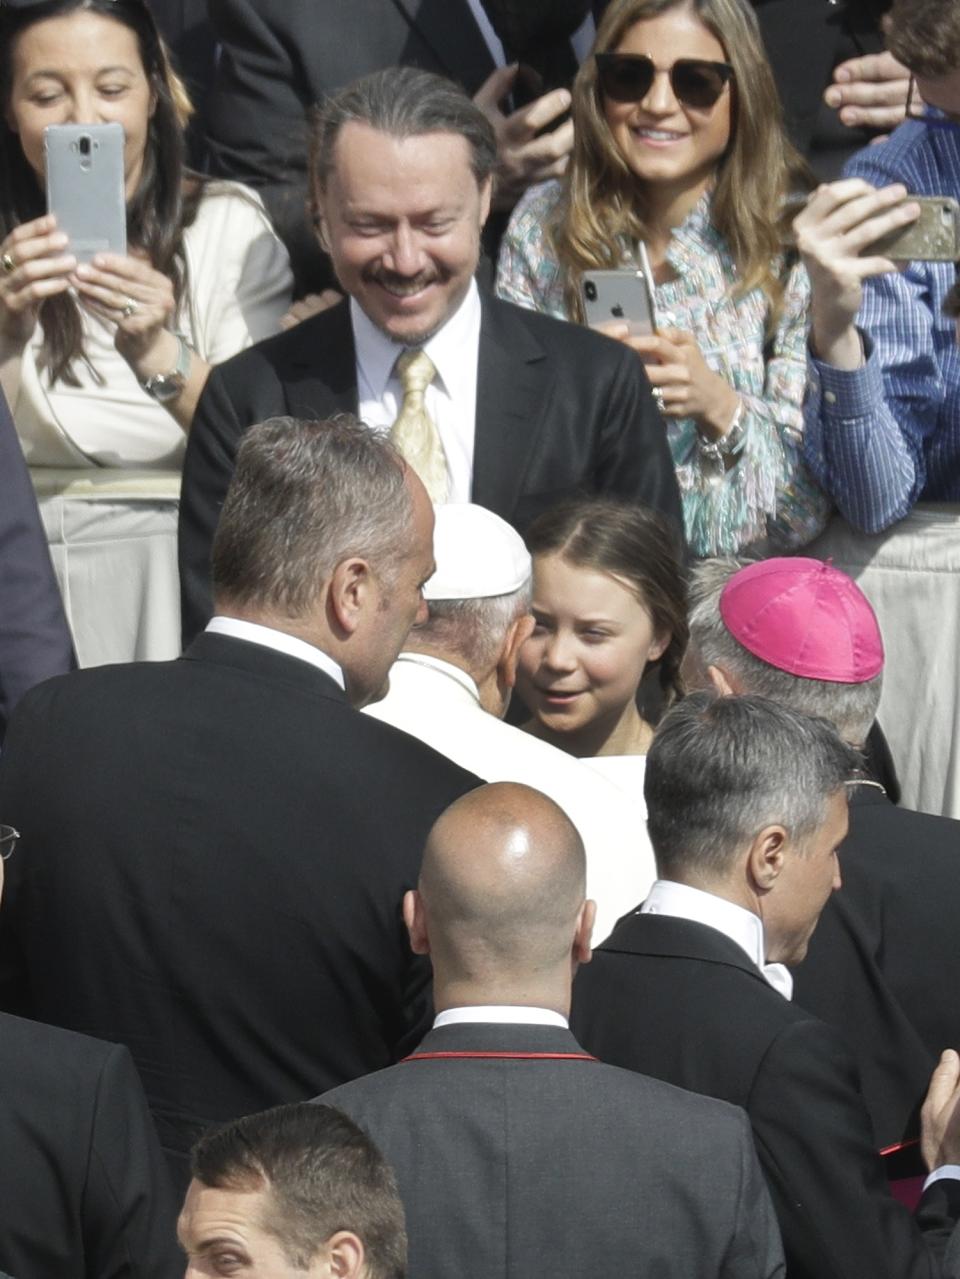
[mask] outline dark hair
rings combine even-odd
[[[960,68],[960,12],[955,0],[893,0],[887,20],[886,46],[913,74],[922,78],[937,79]]]
[[[659,512],[641,506],[624,504],[606,499],[574,499],[552,508],[535,521],[524,538],[532,555],[557,553],[570,564],[612,575],[628,587],[650,614],[656,634],[670,633],[670,640],[663,654],[651,664],[667,704],[683,693],[680,669],[688,638],[686,582],[679,536],[671,523]]]
[[[7,109],[13,85],[13,50],[18,36],[38,22],[85,10],[130,27],[137,37],[141,61],[156,103],[149,125],[141,177],[127,208],[128,242],[146,251],[153,266],[172,280],[178,304],[186,282],[180,257],[182,230],[193,221],[204,182],[196,178],[189,198],[184,198],[184,127],[191,110],[186,90],[174,71],[152,16],[142,0],[44,0],[21,9],[0,5],[0,104]],[[20,224],[44,215],[45,195],[24,155],[17,135],[4,121],[0,123],[0,240]],[[50,370],[51,381],[80,385],[70,365],[77,359],[85,359],[80,313],[74,299],[65,293],[45,299],[39,311],[44,336],[39,363]]]
[[[243,437],[213,543],[212,564],[215,597],[236,604],[254,604],[294,619],[312,608],[319,587],[340,560],[353,553],[369,560],[373,568],[389,579],[409,550],[412,504],[405,482],[405,464],[387,437],[376,433],[348,414],[321,422],[278,417],[250,428]]]
[[[406,1239],[404,1213],[391,1168],[370,1138],[342,1112],[325,1105],[304,1102],[277,1107],[238,1119],[208,1131],[192,1149],[191,1175],[205,1187],[229,1190],[269,1190],[271,1210],[258,1223],[279,1242],[290,1264],[304,1270],[320,1248],[339,1230],[352,1231],[364,1244],[369,1279],[403,1279],[406,1267]]]
[[[489,120],[457,84],[437,74],[406,66],[388,68],[358,79],[315,108],[312,118],[310,154],[311,193],[324,190],[333,162],[333,153],[340,130],[350,121],[362,123],[396,138],[406,138],[435,132],[458,133],[469,144],[472,170],[479,186],[493,173],[497,155],[496,135]]]
[[[845,743],[829,721],[808,716],[763,697],[751,695],[721,697],[711,692],[692,693],[668,712],[659,725],[647,757],[644,791],[648,812],[647,826],[661,876],[692,870],[708,875],[728,873],[743,845],[767,825],[780,823],[800,846],[824,823],[827,800],[853,775],[860,762],[859,754]]]

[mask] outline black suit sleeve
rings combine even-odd
[[[234,468],[237,449],[244,430],[220,369],[213,368],[197,408],[186,448],[179,514],[178,549],[181,590],[182,634],[184,648],[201,632],[212,614],[212,600],[210,554],[221,508]]]
[[[882,1164],[875,1149],[854,1062],[832,1028],[811,1019],[790,1024],[774,1040],[757,1075],[748,1104],[758,1151],[777,1211],[790,1271],[827,1279],[935,1279],[950,1228],[960,1207],[960,1183],[936,1182],[925,1194],[916,1220],[889,1193]]]
[[[672,520],[682,538],[684,528],[681,500],[674,467],[667,440],[665,424],[656,410],[646,373],[641,362],[632,351],[622,348],[618,367],[610,384],[609,396],[603,414],[594,490],[600,494],[642,504],[662,513]]]
[[[116,1044],[105,1059],[97,1086],[87,1178],[83,1199],[83,1233],[87,1276],[98,1279],[173,1279],[183,1273],[183,1261],[175,1240],[176,1212],[158,1142],[136,1070],[127,1049]]]
[[[0,598],[0,740],[1,744],[11,710],[21,695],[34,684],[53,675],[65,672],[75,666],[72,642],[30,480],[8,408],[0,392]]]

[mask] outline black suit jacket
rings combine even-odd
[[[473,95],[494,68],[492,57],[465,0],[209,0],[209,15],[221,52],[207,106],[208,155],[213,173],[243,180],[259,189],[290,252],[299,287],[319,288],[333,282],[305,216],[307,153],[306,112],[314,104],[362,75],[395,65],[407,65],[449,76]]]
[[[12,708],[26,690],[41,680],[70,670],[75,663],[71,638],[30,479],[7,404],[0,391],[0,746]]]
[[[484,296],[479,355],[472,499],[522,529],[557,500],[577,492],[595,492],[643,503],[666,513],[682,528],[680,500],[663,424],[655,409],[642,364],[628,348],[581,327],[552,319]],[[346,302],[244,352],[212,370],[194,419],[186,452],[180,512],[180,565],[184,636],[187,643],[206,622],[211,610],[209,558],[214,532],[242,433],[251,425],[280,413],[316,419],[358,410],[355,351]]]
[[[851,1040],[885,1073],[908,1070],[921,1053],[931,1068],[945,1047],[960,1047],[960,943],[956,934],[960,913],[960,821],[914,812],[893,805],[879,789],[863,786],[851,792],[849,833],[839,853],[844,888],[833,896],[813,935],[807,957],[795,973],[795,999],[824,1020],[849,1027]],[[923,1098],[919,1066],[914,1067],[914,1104]],[[882,1000],[888,1010],[881,1016],[872,1015]],[[855,989],[864,990],[866,997],[852,998]]]
[[[174,1279],[184,1271],[175,1236],[176,1209],[156,1137],[137,1074],[125,1048],[0,1014],[0,1268],[17,1279]]]
[[[960,1182],[939,1180],[925,1192],[917,1215],[924,1232],[889,1192],[860,1092],[855,1062],[838,1033],[774,991],[738,945],[713,928],[679,919],[635,912],[625,917],[578,975],[574,989],[573,1029],[583,1044],[603,1059],[745,1107],[781,1227],[790,1279],[930,1279],[940,1273],[940,1260],[951,1226],[960,1213]]]
[[[0,998],[7,1009],[129,1045],[135,1059],[165,1147],[179,1176],[185,1177],[184,1155],[202,1127],[281,1102],[297,1100],[390,1063],[419,1040],[429,1014],[429,964],[410,953],[401,915],[401,894],[415,884],[425,837],[440,811],[479,781],[418,741],[351,708],[333,680],[304,661],[237,639],[208,633],[177,661],[87,669],[33,689],[17,710],[0,764],[0,812],[22,832],[0,913]]]
[[[421,1279],[485,1279],[507,1275],[578,1279],[587,1274],[654,1276],[658,1279],[767,1279],[782,1276],[782,1253],[772,1211],[742,1112],[595,1061],[470,1059],[411,1060],[339,1088],[321,1098],[349,1114],[369,1132],[395,1170],[407,1217],[410,1274]],[[429,1033],[417,1052],[583,1052],[571,1033],[556,1026],[461,1024],[441,1027]]]

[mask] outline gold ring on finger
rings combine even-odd
[[[16,268],[16,263],[13,257],[9,252],[5,252],[0,258],[0,266],[5,274],[11,274]]]

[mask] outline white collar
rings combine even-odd
[[[241,619],[216,615],[208,623],[205,629],[208,633],[225,635],[270,648],[313,665],[335,680],[341,689],[346,689],[342,668],[327,654],[315,646],[297,637],[271,627]]]
[[[452,663],[433,656],[416,652],[401,652],[397,657],[396,662],[425,668],[447,677],[468,693],[472,701],[480,706],[479,690],[474,680],[466,671]]]
[[[539,1007],[512,1005],[486,1005],[457,1007],[441,1011],[435,1018],[433,1025],[434,1029],[447,1025],[480,1023],[549,1025],[565,1029],[569,1028],[568,1020],[554,1010]]]
[[[464,351],[476,350],[481,320],[481,305],[476,280],[471,280],[467,293],[457,310],[421,348],[429,356],[437,371],[437,380],[450,397],[456,399],[458,389],[463,380],[462,370]],[[382,400],[397,359],[405,348],[391,340],[376,327],[353,297],[350,298],[350,312],[355,344],[356,362],[374,399]]]
[[[641,913],[660,914],[684,919],[710,927],[725,935],[745,952],[771,986],[787,999],[792,999],[793,978],[783,964],[766,964],[763,925],[761,919],[751,911],[715,895],[682,883],[657,879],[640,909]]]

